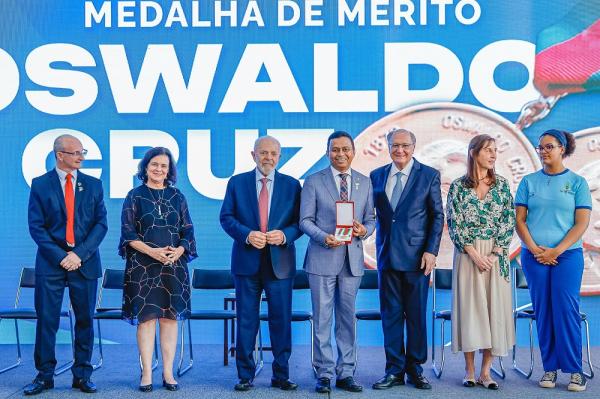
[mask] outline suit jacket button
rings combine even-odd
[[[392,222],[395,223],[395,219],[393,219]]]

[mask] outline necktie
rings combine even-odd
[[[268,224],[268,199],[269,195],[268,194],[267,184],[268,178],[261,178],[262,186],[259,195],[259,208],[260,228],[261,232],[266,233]]]
[[[72,174],[66,174],[65,192],[64,193],[67,218],[66,223],[66,240],[68,244],[73,245],[75,244],[74,229],[74,193],[72,179]]]
[[[403,189],[401,178],[403,174],[402,172],[397,172],[395,176],[396,176],[396,183],[393,190],[390,202],[392,209],[395,209],[398,203],[402,193]]]
[[[346,179],[348,175],[347,173],[340,173],[339,175],[341,180],[340,181],[340,200],[343,201],[348,201],[349,197],[348,196],[348,184]]]

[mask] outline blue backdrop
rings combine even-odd
[[[66,130],[78,135],[90,153],[84,169],[103,180],[110,230],[100,249],[105,267],[123,268],[124,261],[117,256],[122,199],[137,182],[133,178],[137,162],[148,147],[162,144],[177,152],[180,188],[189,200],[200,256],[189,267],[228,268],[231,239],[220,229],[218,214],[228,176],[252,168],[251,144],[258,135],[273,134],[284,142],[280,170],[301,178],[327,165],[324,140],[332,130],[343,129],[356,136],[375,121],[396,110],[427,101],[456,101],[489,109],[515,122],[524,103],[537,97],[532,81],[536,36],[543,29],[562,20],[574,3],[560,0],[506,2],[478,0],[451,1],[444,7],[430,1],[320,0],[147,1],[3,0],[0,4],[0,130],[4,184],[0,192],[2,200],[0,291],[0,306],[12,304],[20,267],[34,265],[35,246],[27,230],[27,205],[30,179],[53,166],[52,139]],[[570,95],[560,100],[549,116],[523,132],[534,140],[542,130],[556,126],[573,132],[600,125],[597,109],[600,94],[591,92]],[[493,74],[492,83],[483,89],[469,78],[472,68],[488,68]],[[201,342],[219,342],[219,325],[207,328]],[[124,338],[116,328],[108,332],[109,340],[133,342],[133,332]],[[508,93],[509,105],[484,99],[496,92]],[[380,343],[380,326],[371,324],[372,338],[360,338],[369,343]],[[0,342],[12,342],[12,328],[0,325]],[[220,304],[220,299],[195,296],[194,305]],[[492,49],[496,61],[476,57],[484,49]],[[301,266],[307,239],[299,239],[298,261]],[[414,44],[399,50],[386,50],[390,43]],[[364,295],[361,301],[377,307],[375,295]],[[306,343],[307,334],[297,333],[295,338]],[[298,306],[309,306],[305,295]]]

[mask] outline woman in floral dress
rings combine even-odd
[[[483,134],[472,138],[468,148],[468,169],[466,175],[453,181],[449,190],[447,202],[447,219],[450,236],[455,246],[453,266],[452,331],[452,352],[464,352],[466,374],[463,380],[464,387],[472,387],[478,384],[490,389],[498,389],[498,384],[491,378],[490,371],[494,356],[506,356],[515,342],[511,290],[509,279],[509,248],[515,224],[514,207],[508,181],[495,173],[496,149],[495,141],[491,136]],[[475,376],[474,354],[477,349],[483,352],[481,370],[477,382]]]

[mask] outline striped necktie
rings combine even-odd
[[[349,198],[348,193],[348,185],[347,178],[348,174],[346,173],[341,173],[339,174],[340,178],[340,200],[343,201],[348,201]]]

